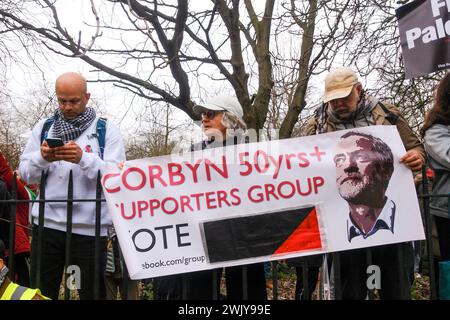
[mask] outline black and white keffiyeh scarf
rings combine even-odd
[[[62,139],[66,143],[71,140],[76,140],[92,123],[96,118],[96,112],[92,107],[88,107],[85,111],[75,118],[69,120],[65,119],[59,108],[55,111],[54,118],[55,120],[53,124],[53,136]]]
[[[332,111],[329,107],[327,111],[331,121],[337,125],[336,129],[347,129],[353,127],[363,127],[368,126],[374,124],[373,117],[371,113],[373,109],[378,103],[378,99],[370,95],[363,91],[363,92],[357,106],[356,110],[349,116],[345,118],[340,118],[338,114]]]
[[[376,124],[372,114],[372,111],[378,103],[378,99],[370,95],[363,91],[360,100],[356,109],[352,114],[345,118],[341,118],[338,114],[332,111],[329,103],[322,104],[316,111],[317,123],[316,133],[318,134],[327,132],[327,125],[328,121],[335,125],[335,130],[339,130],[369,126]]]

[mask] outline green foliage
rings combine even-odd
[[[153,290],[153,283],[154,282],[150,281],[146,283],[142,282],[140,282],[139,289],[140,295],[140,299],[143,300],[153,300],[154,295]]]

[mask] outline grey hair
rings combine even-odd
[[[239,131],[246,132],[247,128],[247,126],[243,120],[239,117],[227,111],[225,111],[221,120],[221,123],[228,129],[234,130],[235,131]]]

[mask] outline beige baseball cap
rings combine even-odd
[[[347,67],[340,67],[330,72],[329,72],[325,79],[325,92],[323,98],[323,102],[326,103],[332,100],[347,97],[351,93],[353,86],[359,82],[358,77],[355,72],[351,69]]]

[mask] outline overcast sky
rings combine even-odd
[[[38,63],[44,71],[44,80],[42,73],[34,69],[25,68],[20,65],[13,66],[8,75],[8,87],[12,95],[19,97],[24,95],[26,88],[31,89],[41,86],[44,81],[52,88],[55,80],[60,74],[69,71],[74,71],[82,74],[88,79],[96,79],[98,75],[92,67],[77,58],[67,58],[51,53],[47,56],[48,62],[37,55]],[[107,112],[108,117],[117,122],[124,134],[130,134],[135,128],[135,121],[143,109],[144,105],[148,102],[133,95],[125,90],[114,87],[111,83],[89,83],[88,86],[93,98],[100,102]],[[69,30],[84,30],[83,38],[88,40],[91,35],[86,30],[85,23],[96,25],[92,14],[89,0],[65,0],[58,1],[59,7],[58,13],[63,24]],[[309,91],[319,99],[322,90],[323,76],[312,78]],[[210,81],[206,89],[211,92],[198,93],[199,97],[204,98],[204,94],[211,95],[218,91],[224,90],[220,85]],[[210,1],[190,1],[190,9],[199,9],[206,6],[210,6]],[[176,110],[175,115],[177,122],[191,121],[184,113]],[[98,41],[111,41],[112,36],[118,38],[116,34],[109,37],[108,30],[102,30],[103,35]],[[253,1],[257,12],[261,12],[265,1]],[[104,10],[106,1],[96,2],[99,6],[96,10]],[[193,87],[194,100],[197,101],[201,98],[195,98],[196,92]],[[284,48],[293,48],[289,44]],[[21,55],[26,56],[24,51]]]
[[[44,74],[36,68],[17,64],[12,64],[7,74],[8,91],[13,97],[22,98],[27,91],[39,88],[45,81],[52,90],[54,83],[59,75],[65,72],[72,71],[78,72],[82,74],[89,80],[94,80],[98,78],[98,73],[94,72],[94,68],[78,58],[67,58],[50,52],[46,57],[47,60],[39,56],[35,57]],[[93,82],[88,84],[88,89],[91,93],[91,97],[99,101],[106,111],[108,118],[119,124],[124,135],[128,135],[132,134],[136,128],[136,118],[139,118],[148,102],[144,99],[136,97],[131,93],[123,89],[115,87],[110,83],[99,83]],[[84,23],[95,24],[92,13],[89,0],[64,0],[56,3],[62,4],[57,11],[63,24],[69,30],[86,30]],[[178,123],[191,122],[191,119],[184,113],[173,107],[174,111],[174,124]],[[31,66],[25,50],[21,49],[20,55],[24,57],[23,61],[28,65]],[[103,30],[104,34],[100,39],[103,41],[110,41]],[[200,129],[196,126],[192,126],[197,135],[200,134]],[[89,38],[91,36],[87,31],[83,37]]]

